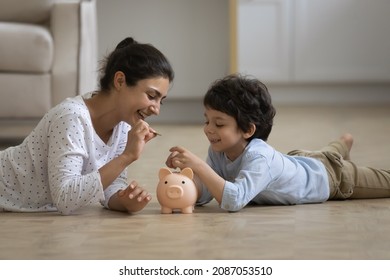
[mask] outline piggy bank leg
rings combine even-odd
[[[164,214],[172,214],[173,210],[170,208],[162,206],[161,209],[161,213]]]
[[[183,209],[182,207],[181,212],[185,214],[189,214],[193,213],[194,206],[193,208],[193,206],[189,206],[184,208]]]

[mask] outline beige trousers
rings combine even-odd
[[[357,166],[354,162],[350,161],[349,152],[347,147],[343,141],[333,141],[319,151],[315,151],[295,150],[288,153],[288,155],[313,157],[320,160],[325,166],[328,174],[330,191],[330,195],[329,200],[359,199],[370,198],[385,198],[390,197],[390,170],[375,169],[375,168]]]

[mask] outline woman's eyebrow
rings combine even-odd
[[[147,91],[149,91],[150,93],[150,91],[155,93],[158,97],[162,97],[162,93],[156,89],[154,88],[149,87]]]

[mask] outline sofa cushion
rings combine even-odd
[[[0,21],[16,22],[35,23],[42,22],[48,20],[50,15],[50,11],[53,4],[57,1],[55,0],[0,0]]]
[[[51,68],[53,60],[53,40],[48,30],[44,27],[36,25],[16,23],[4,23],[0,22],[0,72],[14,72],[41,73],[48,72]]]
[[[50,74],[24,74],[0,73],[0,86],[1,84],[0,92],[1,96],[0,109],[0,119],[22,118],[26,119],[31,118],[39,118],[43,116],[45,112],[49,110],[51,106],[51,79]]]

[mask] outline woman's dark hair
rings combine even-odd
[[[254,138],[259,138],[266,141],[272,129],[273,121],[276,111],[272,104],[270,95],[266,86],[257,79],[244,76],[237,74],[232,74],[216,81],[211,85],[204,97],[203,103],[205,107],[219,111],[233,117],[236,121],[239,128],[245,132],[249,131],[252,122],[257,128],[253,136],[247,140],[250,141]]]
[[[157,77],[163,77],[169,79],[169,82],[172,82],[174,78],[174,72],[168,60],[160,51],[150,44],[143,44],[139,43],[132,38],[128,37],[121,41],[113,51],[103,60],[101,69],[100,70],[101,75],[100,80],[100,90],[107,91],[111,88],[114,76],[117,71],[122,71],[126,77],[126,84],[129,86],[135,86],[139,80]]]

